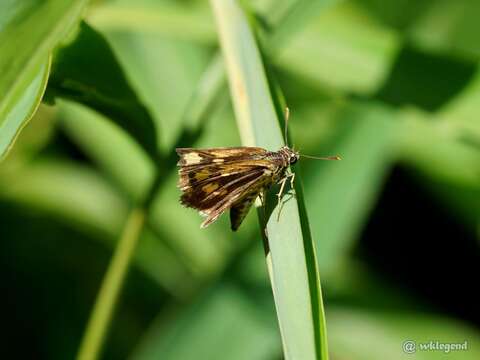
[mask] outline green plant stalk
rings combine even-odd
[[[77,359],[82,360],[98,359],[110,323],[115,309],[115,305],[120,294],[121,289],[143,228],[150,208],[160,187],[167,178],[166,173],[175,166],[177,160],[176,153],[172,150],[168,156],[159,155],[156,163],[165,165],[161,168],[157,168],[157,174],[149,189],[145,194],[143,202],[135,208],[131,212],[102,284],[81,343]],[[188,145],[195,141],[201,134],[201,125],[206,119],[207,114],[216,101],[223,82],[223,73],[221,63],[218,59],[213,61],[211,68],[199,84],[188,107],[189,111],[184,114],[183,119],[185,126],[184,130],[178,137],[174,148]]]
[[[292,198],[284,203],[279,221],[276,220],[278,208],[275,209],[266,226],[268,234],[267,261],[275,302],[285,358],[308,360],[328,359],[325,320],[320,289],[320,284],[314,248],[304,207],[302,190],[297,176],[295,191],[296,199]],[[280,99],[273,100],[263,62],[253,34],[245,15],[234,0],[210,0],[214,12],[225,62],[235,114],[243,144],[249,146],[260,146],[272,150],[277,150],[283,145],[282,132],[278,122],[277,114],[281,114]]]
[[[83,338],[80,346],[77,360],[91,360],[99,358],[99,355],[121,290],[130,264],[143,228],[145,223],[146,213],[144,207],[139,207],[133,209],[130,213],[121,236],[110,263],[92,312]]]

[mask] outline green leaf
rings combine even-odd
[[[478,19],[480,15],[480,3],[469,0],[445,1],[426,1],[422,2],[410,1],[398,1],[386,3],[378,0],[368,0],[377,4],[366,4],[373,16],[387,24],[400,29],[405,33],[409,41],[416,47],[433,54],[447,54],[454,57],[476,61],[480,58],[480,47],[476,36],[480,30]]]
[[[328,153],[340,155],[343,160],[333,166],[329,163],[322,162],[308,163],[308,176],[305,182],[308,209],[310,214],[315,214],[316,221],[312,221],[312,231],[316,244],[319,266],[323,274],[333,275],[338,272],[338,267],[352,249],[353,243],[374,204],[384,179],[394,160],[395,132],[398,128],[393,111],[377,104],[358,104],[354,103],[343,107],[338,111],[333,121],[337,124],[334,145]],[[303,124],[311,130],[312,124]],[[352,174],[356,175],[352,182]]]
[[[54,0],[48,1],[18,0],[16,1],[1,1],[0,6],[0,74],[2,74],[0,81],[0,158],[4,155],[6,150],[12,143],[15,137],[35,111],[44,88],[48,71],[44,67],[52,50],[64,37],[77,22],[87,2],[86,0]]]
[[[326,336],[319,280],[314,251],[302,198],[300,179],[296,183],[296,199],[292,198],[286,202],[282,209],[280,220],[276,222],[276,208],[267,225],[269,250],[267,260],[282,338],[285,359],[328,359]],[[227,70],[233,104],[243,144],[249,146],[261,146],[275,151],[283,145],[282,135],[262,60],[253,34],[245,16],[235,1],[211,0],[214,11]]]
[[[0,159],[4,158],[22,129],[28,122],[34,114],[39,106],[46,87],[50,65],[49,61],[48,63],[44,64],[33,72],[33,77],[30,83],[24,90],[14,101],[2,120],[0,118]]]
[[[480,336],[477,330],[460,321],[431,314],[417,313],[410,311],[404,313],[398,312],[370,312],[341,307],[337,307],[328,312],[329,329],[331,341],[332,355],[341,359],[374,360],[381,360],[385,359],[400,360],[412,358],[422,360],[431,360],[453,358],[457,360],[474,360],[480,358]],[[454,343],[463,344],[467,341],[467,350],[446,352],[441,350],[421,350],[418,343],[429,343],[430,341],[449,344]],[[403,351],[402,346],[405,341],[414,341],[417,345],[415,354],[408,354]]]
[[[83,230],[92,231],[105,235],[114,236],[119,232],[127,212],[126,202],[114,191],[110,188],[108,183],[90,169],[71,163],[52,160],[40,159],[28,166],[18,166],[13,170],[0,172],[0,197],[33,208],[40,209],[77,226]]]
[[[114,32],[106,35],[133,86],[137,90],[137,94],[149,108],[156,121],[157,126],[162,132],[157,134],[161,150],[167,152],[171,150],[182,130],[182,117],[198,78],[205,66],[208,55],[205,49],[193,44],[182,42],[142,33]],[[172,87],[174,87],[174,96],[172,96]]]
[[[280,1],[274,0],[269,2],[269,7],[262,13],[268,21],[274,28],[266,46],[270,46],[271,42],[275,48],[282,49],[285,45],[285,41],[293,37],[312,21],[318,14],[322,13],[327,9],[344,0],[290,0]]]
[[[396,33],[380,24],[352,2],[345,2],[331,8],[315,17],[310,23],[281,50],[275,62],[282,67],[311,82],[316,82],[322,86],[362,95],[374,93],[382,84],[389,72],[391,65],[400,46],[400,39]]]
[[[477,198],[480,193],[480,124],[478,120],[480,93],[480,70],[465,89],[439,111],[433,114],[414,109],[404,109],[400,113],[404,128],[401,134],[400,151],[401,159],[410,166],[416,168],[418,174],[417,179],[427,191],[436,194],[441,202],[446,203],[453,216],[468,226],[475,234],[480,224],[480,203]]]
[[[279,351],[279,339],[275,328],[271,325],[273,308],[269,306],[267,313],[258,307],[247,292],[238,287],[220,283],[206,291],[190,306],[176,317],[174,322],[165,329],[165,323],[170,321],[164,316],[160,315],[147,332],[143,340],[133,354],[132,359],[140,360],[159,359],[169,360],[186,359],[198,359],[223,360],[228,353],[228,360],[260,360],[277,358]]]
[[[77,36],[73,42],[59,49],[55,54],[51,75],[47,90],[47,96],[63,98],[73,100],[86,105],[105,115],[130,134],[145,150],[154,160],[158,154],[155,124],[148,110],[141,102],[127,80],[122,69],[108,43],[101,34],[97,32],[86,23],[82,22]]]
[[[60,124],[75,144],[104,171],[107,175],[113,179],[116,185],[135,201],[144,197],[149,184],[153,181],[155,167],[151,160],[134,140],[107,118],[89,108],[74,102],[62,100],[58,102]]]
[[[437,117],[416,109],[405,109],[399,112],[402,123],[401,132],[399,138],[399,157],[407,164],[418,168],[434,177],[441,178],[453,184],[458,184],[476,187],[480,181],[480,153],[477,147],[464,140],[465,126],[460,119],[456,125],[451,121],[437,121]]]
[[[451,136],[469,143],[473,146],[480,144],[480,123],[478,120],[478,113],[480,110],[480,66],[477,66],[476,73],[466,87],[451,101],[438,112],[439,122],[441,122],[441,127]]]
[[[186,40],[211,45],[216,41],[214,25],[211,19],[211,14],[207,12],[208,8],[199,3],[198,6],[186,6],[176,3],[157,2],[148,5],[141,2],[112,3],[105,2],[98,5],[88,18],[89,22],[104,31],[113,32],[129,31],[130,32],[142,32],[146,34],[155,34],[161,36],[169,36],[178,40]]]

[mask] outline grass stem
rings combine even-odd
[[[98,359],[101,351],[102,345],[114,312],[115,307],[138,241],[145,223],[145,210],[142,208],[134,208],[130,213],[119,241],[114,253],[103,281],[83,338],[80,347],[77,358],[79,360],[91,360]]]

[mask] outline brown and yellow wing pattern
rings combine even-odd
[[[182,192],[181,204],[198,210],[207,217],[200,227],[205,227],[217,220],[219,216],[227,210],[232,209],[230,214],[232,230],[237,230],[254,201],[261,191],[270,186],[274,180],[273,174],[277,172],[277,166],[267,159],[268,151],[262,148],[250,147],[235,147],[233,148],[195,149],[187,148],[180,148],[176,150],[180,158],[178,164],[180,168],[179,172],[180,176],[178,186]]]

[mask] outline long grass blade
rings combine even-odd
[[[296,196],[284,203],[279,221],[275,220],[278,209],[274,209],[275,215],[270,217],[267,226],[268,237],[267,260],[276,307],[285,357],[287,359],[328,359],[325,325],[318,272],[306,214],[302,199],[301,187],[298,180],[295,188]],[[252,31],[245,15],[235,0],[211,0],[216,20],[227,72],[233,104],[243,144],[250,146],[261,146],[269,149],[276,150],[283,145],[282,133],[274,104],[279,102],[273,99],[259,49]]]

